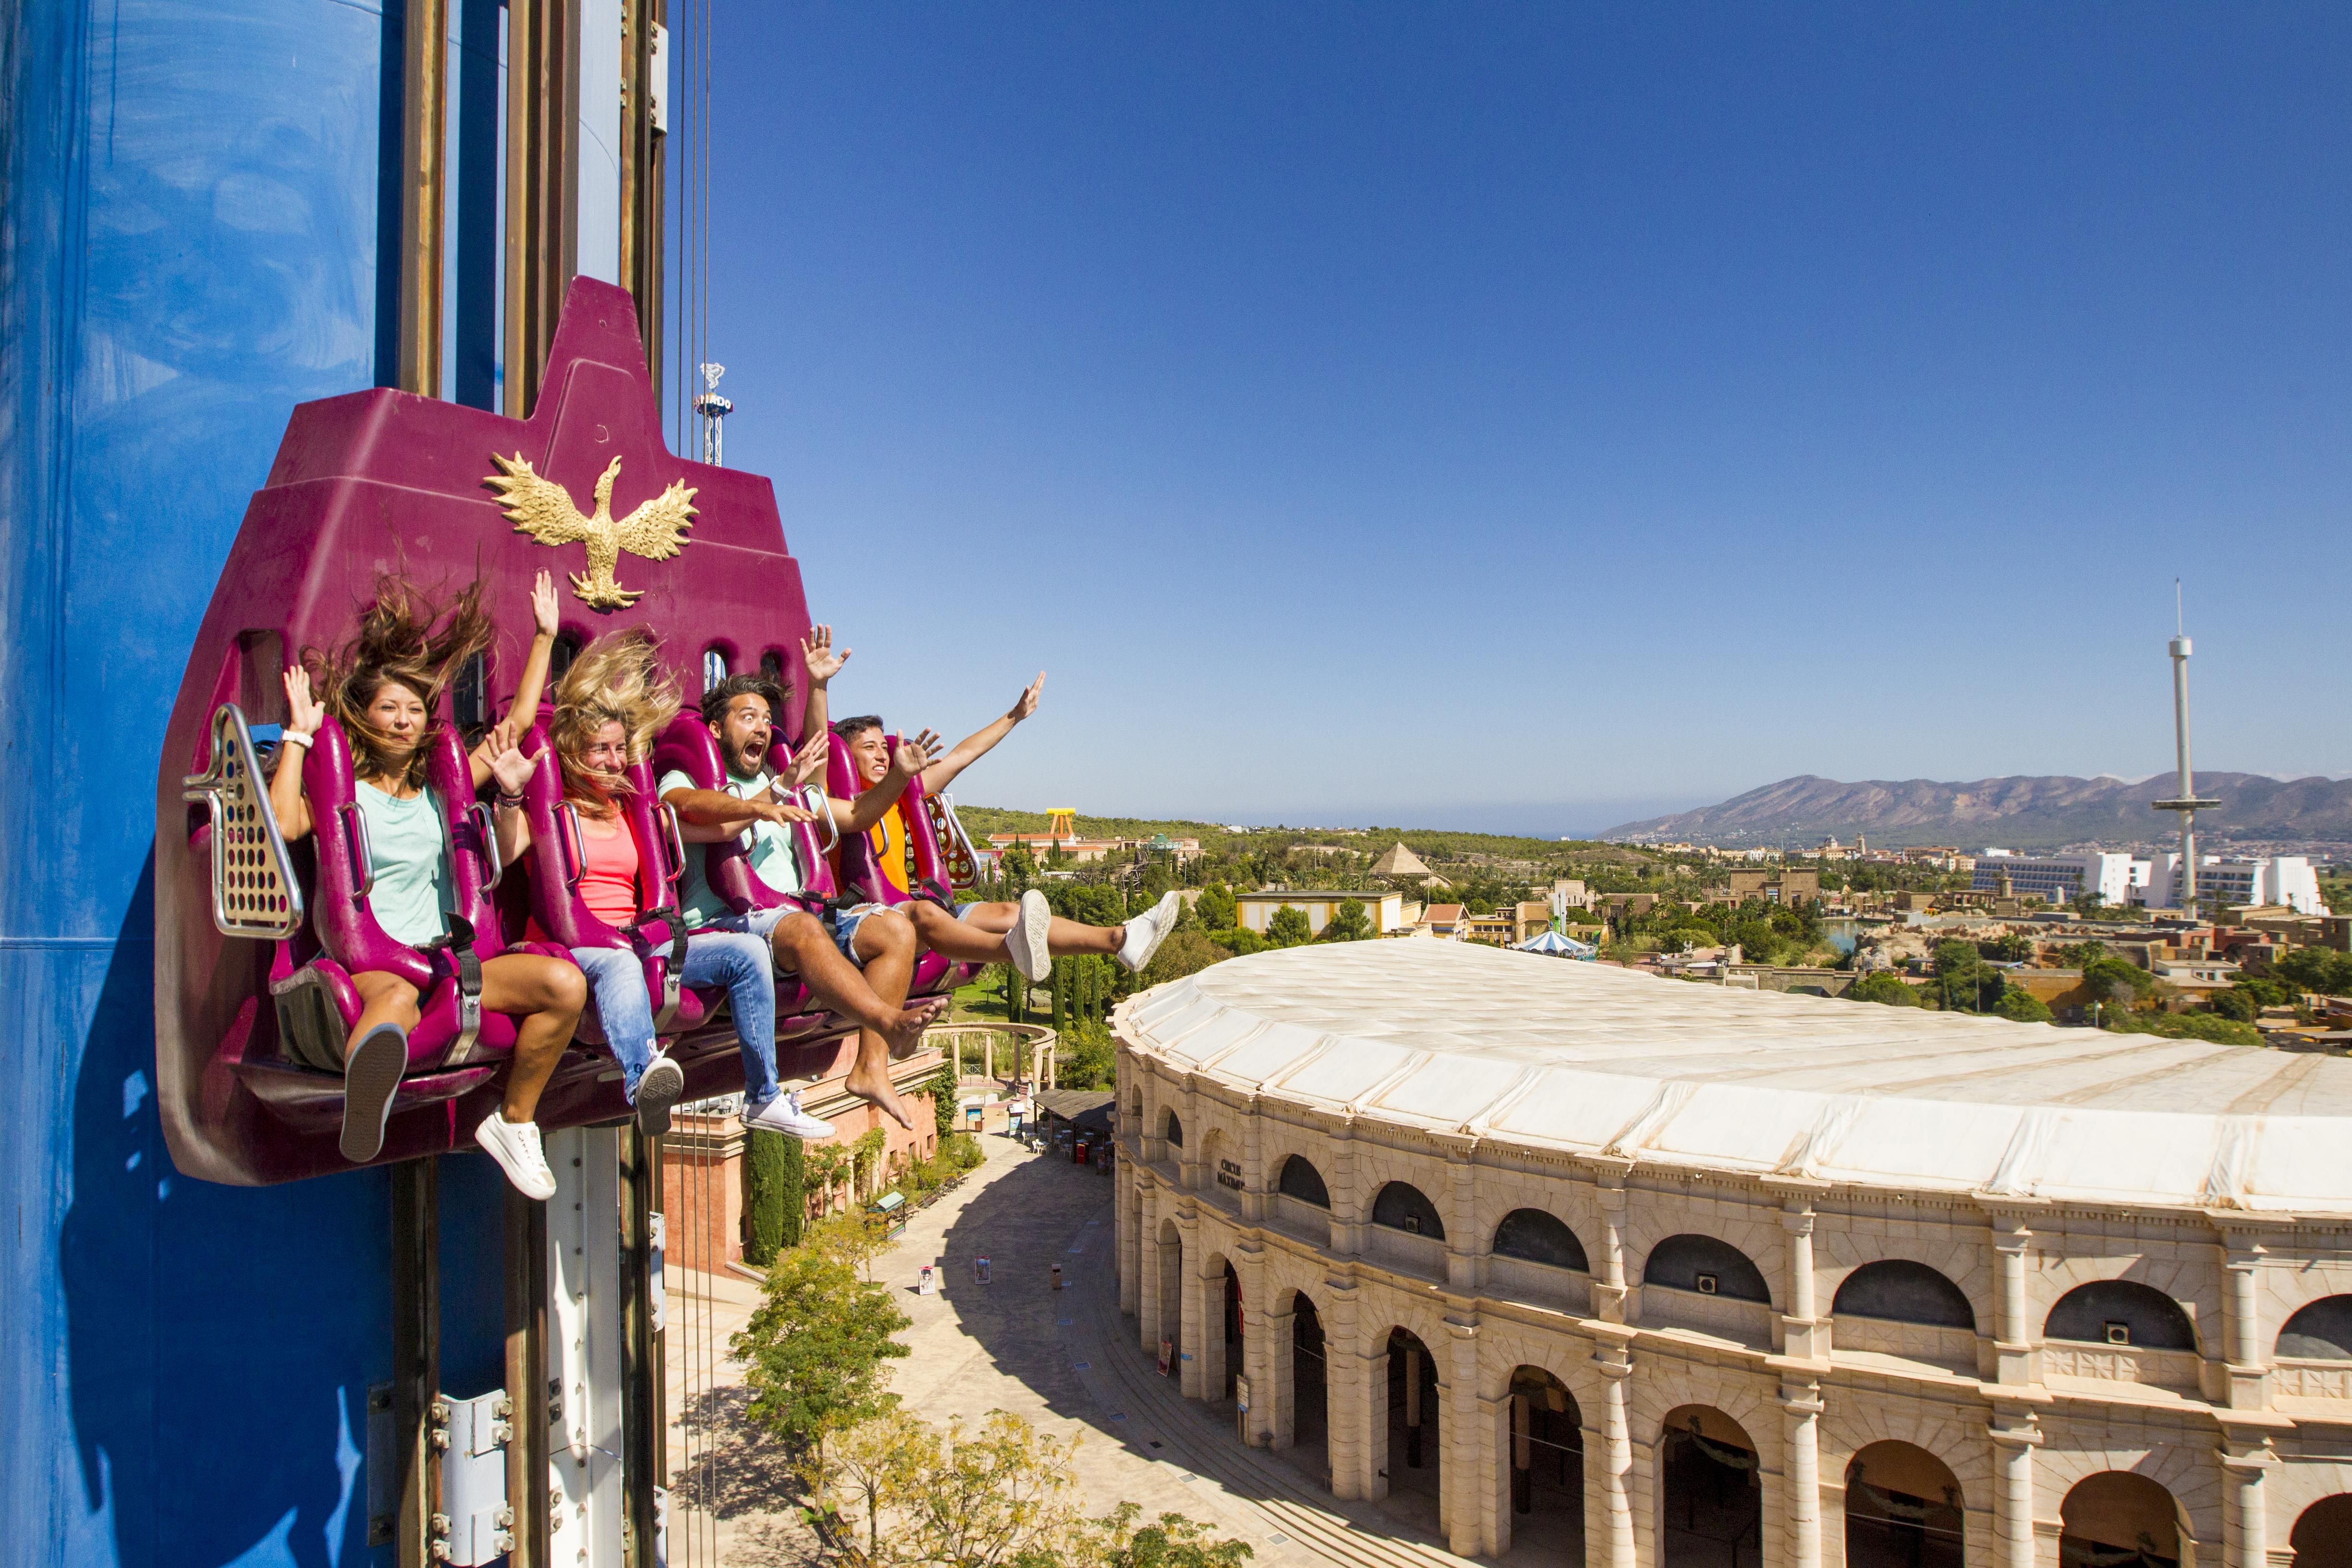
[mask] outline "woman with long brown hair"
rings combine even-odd
[[[290,712],[269,794],[280,834],[290,843],[310,833],[313,816],[302,788],[302,760],[326,717],[334,716],[351,740],[356,799],[371,852],[370,911],[388,937],[418,948],[446,935],[452,886],[447,806],[425,781],[428,747],[439,732],[441,700],[461,668],[494,638],[478,581],[442,604],[397,574],[386,574],[362,612],[354,636],[331,654],[310,648],[285,678]],[[517,1041],[499,1115],[485,1118],[476,1136],[520,1192],[542,1201],[555,1191],[534,1119],[538,1099],[571,1038],[585,1002],[586,985],[578,968],[546,955],[509,952],[482,962],[481,1006],[518,1018]],[[351,976],[364,1010],[346,1040],[342,1152],[356,1163],[375,1158],[407,1058],[407,1033],[419,1020],[417,987],[396,973],[363,971]],[[508,726],[535,711],[551,656],[558,605],[550,574],[541,572],[533,589],[534,636],[509,717],[468,759],[476,788],[497,777],[504,799],[517,796],[530,773],[527,763],[492,761],[513,752]]]

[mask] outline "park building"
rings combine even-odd
[[[1238,1443],[1276,1450],[1311,1483],[1426,1523],[1459,1555],[1521,1555],[1617,1568],[2344,1568],[2352,1542],[2352,1061],[1707,986],[1456,942],[1317,945],[1236,960],[1131,998],[1118,1010],[1118,1292],[1145,1358],[1163,1354],[1184,1395],[1224,1407]]]
[[[2004,851],[1990,851],[1972,864],[1971,891],[2019,898],[2037,896],[2053,904],[2079,902],[2086,891],[2095,892],[2102,901],[2114,905],[2147,902],[2152,862],[2126,854],[2099,852],[2048,857],[2020,856]]]

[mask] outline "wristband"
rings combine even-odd
[[[280,741],[282,744],[297,745],[307,748],[314,742],[314,734],[288,730],[281,732]]]
[[[497,797],[496,805],[502,809],[521,809],[525,804],[525,797],[520,795],[511,795],[502,792]]]

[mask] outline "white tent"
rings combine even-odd
[[[1555,931],[1547,930],[1529,941],[1517,945],[1518,951],[1580,959],[1594,959],[1597,955],[1597,947],[1568,938]]]

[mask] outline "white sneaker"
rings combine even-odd
[[[513,1123],[495,1110],[476,1128],[475,1140],[498,1163],[515,1188],[531,1200],[545,1202],[556,1192],[556,1182],[545,1160],[541,1132],[534,1122]]]
[[[670,1130],[672,1108],[684,1091],[685,1082],[682,1068],[666,1055],[657,1055],[638,1079],[633,1102],[638,1126],[646,1136],[666,1134]]]
[[[1129,920],[1126,926],[1126,938],[1117,956],[1119,963],[1131,972],[1139,973],[1148,963],[1160,943],[1180,917],[1182,901],[1177,891],[1171,890],[1146,913]]]
[[[832,1124],[806,1113],[802,1108],[800,1092],[793,1091],[778,1096],[742,1119],[746,1128],[767,1130],[803,1140],[820,1140],[832,1136],[835,1131]]]
[[[1049,902],[1041,891],[1032,889],[1022,895],[1014,927],[1006,934],[1005,944],[1012,965],[1029,983],[1044,981],[1051,964],[1048,939],[1052,916]]]

